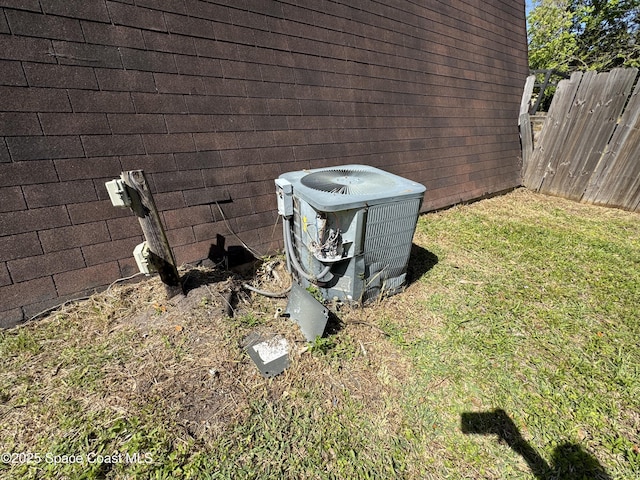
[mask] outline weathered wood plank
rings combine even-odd
[[[577,83],[575,89],[569,90],[564,102],[559,105],[560,123],[557,128],[557,133],[551,144],[543,176],[540,181],[539,191],[544,191],[544,187],[554,178],[559,163],[561,163],[566,147],[566,142],[575,126],[575,117],[584,103],[578,99],[581,95],[581,89],[586,89],[591,80],[591,75],[587,72],[577,79]]]
[[[565,178],[568,174],[568,169],[571,162],[570,156],[581,138],[581,134],[590,118],[585,114],[592,106],[591,102],[593,101],[590,91],[592,84],[597,81],[597,73],[589,70],[583,76],[573,101],[570,105],[565,120],[565,125],[561,132],[561,142],[549,160],[548,172],[541,185],[540,192],[556,195],[561,195]]]
[[[584,125],[584,129],[573,149],[567,156],[570,162],[567,172],[567,176],[563,181],[563,196],[575,200],[580,200],[588,184],[589,179],[603,154],[614,131],[632,87],[637,71],[633,69],[616,69],[603,77],[603,81],[593,83],[591,95],[593,99],[589,109],[586,113],[589,117]]]
[[[627,152],[618,175],[614,178],[615,188],[611,188],[611,194],[608,200],[608,204],[622,208],[632,210],[636,210],[640,201],[640,135],[635,131],[635,142],[626,147]]]
[[[539,190],[548,171],[549,162],[556,156],[556,151],[561,148],[566,129],[568,125],[567,118],[569,112],[583,75],[579,72],[574,72],[569,80],[563,80],[559,82],[554,98],[544,123],[542,131],[533,152],[531,159],[523,175],[523,184],[533,190]]]
[[[593,174],[583,196],[582,200],[591,203],[615,206],[633,209],[634,193],[636,199],[640,193],[633,190],[633,181],[638,178],[638,147],[640,143],[640,84],[637,84],[630,98],[619,123],[609,143],[607,150],[594,170]],[[627,195],[631,195],[626,202],[622,198]]]
[[[152,195],[145,176],[142,170],[121,172],[121,178],[133,193],[139,197],[132,202],[132,208],[138,219],[151,253],[150,261],[158,272],[161,279],[165,286],[167,299],[184,293],[180,277],[176,267],[175,260],[169,244]]]
[[[519,122],[522,115],[529,112],[531,97],[532,96],[536,78],[535,75],[529,75],[526,80],[521,100],[519,116]]]
[[[522,154],[523,170],[531,161],[531,157],[533,153],[533,135],[530,116],[527,111],[519,116],[520,135],[522,150]]]
[[[612,141],[615,134],[623,120],[625,113],[637,110],[640,105],[632,106],[627,105],[626,112],[623,111],[627,103],[636,77],[638,72],[637,69],[618,69],[614,71],[619,77],[617,88],[613,93],[612,98],[612,103],[608,115],[602,122],[607,126],[599,132],[598,147],[604,144],[604,148],[594,148],[586,159],[583,166],[584,176],[584,181],[575,185],[573,191],[576,196],[580,194],[582,198],[589,185],[589,181],[597,171],[598,166],[601,160],[606,157],[614,144]]]

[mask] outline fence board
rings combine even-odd
[[[562,143],[568,123],[566,118],[572,104],[582,77],[582,72],[575,72],[570,79],[560,81],[551,106],[548,112],[538,143],[534,149],[531,160],[525,167],[523,178],[524,185],[534,190],[539,190],[547,171],[547,167],[556,154],[556,150],[560,148]]]
[[[590,119],[588,112],[593,108],[590,88],[593,83],[598,83],[598,87],[602,88],[601,82],[597,82],[596,72],[591,71],[584,74],[581,81],[574,99],[565,118],[565,125],[562,133],[562,137],[558,139],[560,147],[554,151],[554,156],[549,159],[548,173],[543,180],[539,190],[541,192],[557,195],[561,193],[564,180],[568,176],[572,158],[582,134],[585,130]]]
[[[633,105],[628,103],[629,98],[633,85],[638,73],[637,69],[617,69],[611,72],[619,77],[616,85],[616,89],[611,92],[612,106],[609,117],[603,119],[603,124],[606,124],[606,128],[602,128],[600,134],[601,141],[606,142],[604,148],[593,151],[588,159],[587,169],[588,177],[585,175],[586,182],[582,182],[574,187],[574,193],[583,195],[580,198],[584,200],[586,191],[589,185],[591,176],[597,173],[598,166],[602,162],[609,161],[608,152],[616,152],[612,148],[615,144],[614,137],[619,128],[620,124],[624,124],[624,120],[625,114],[629,115],[633,112],[640,112],[640,106],[637,102],[638,95],[634,96],[636,100]],[[627,106],[625,112],[623,112],[626,103]],[[634,143],[637,143],[638,137]]]
[[[536,79],[535,75],[530,75],[526,80],[524,89],[523,94],[521,99],[520,112],[519,122],[520,122],[521,116],[526,113],[529,113],[531,98],[535,84]]]
[[[541,192],[592,203],[604,204],[637,211],[640,204],[640,108],[640,86],[636,87],[629,98],[638,73],[637,69],[615,69],[607,73],[586,72],[582,75],[573,74],[570,80],[560,82],[544,125],[540,139],[531,156],[525,160],[523,152],[523,184],[529,188]]]
[[[634,134],[633,143],[629,142],[625,144],[626,150],[625,154],[620,154],[620,169],[619,173],[615,178],[617,187],[611,191],[611,193],[607,200],[607,204],[626,209],[638,211],[640,202],[640,134],[637,130],[633,132]]]
[[[616,74],[622,74],[613,98],[616,114],[607,119],[608,125],[606,136],[611,131],[608,144],[603,152],[595,152],[600,155],[593,155],[590,160],[594,163],[589,165],[591,176],[597,175],[600,164],[606,165],[610,160],[615,166],[617,162],[616,158],[621,148],[634,150],[633,144],[637,144],[640,139],[636,131],[629,132],[629,128],[625,130],[622,126],[629,122],[629,118],[635,117],[634,124],[638,120],[637,116],[640,111],[640,98],[637,86],[631,98],[628,98],[638,73],[638,69],[629,69],[617,69],[612,72]],[[590,181],[583,187],[582,201],[588,201],[587,191],[589,187]],[[617,176],[610,179],[607,184],[613,185],[621,178]],[[617,144],[616,135],[626,139],[623,143]],[[627,161],[620,163],[629,165],[631,158],[627,157]],[[631,138],[628,133],[634,134]],[[614,188],[614,192],[620,188]]]
[[[527,164],[530,160],[531,156],[533,152],[533,135],[530,116],[528,112],[524,112],[519,117],[520,135],[522,150],[522,157],[523,165]]]
[[[566,153],[567,168],[563,171],[564,175],[556,175],[555,194],[562,194],[566,197],[575,200],[581,200],[590,178],[598,162],[602,156],[613,133],[630,92],[637,73],[632,69],[617,69],[607,74],[598,74],[593,80],[587,93],[589,97],[582,113],[584,121],[572,134],[572,149]]]
[[[595,170],[583,197],[583,201],[593,203],[613,206],[630,209],[637,209],[638,195],[638,187],[637,183],[640,177],[640,164],[638,160],[640,151],[640,82],[635,88],[617,128],[613,135],[608,148]],[[636,205],[634,206],[634,197]]]

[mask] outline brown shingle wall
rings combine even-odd
[[[284,171],[351,163],[367,163],[426,184],[425,211],[519,185],[517,113],[527,66],[523,0],[388,0],[203,2],[196,0],[138,1],[0,0],[0,325],[10,325],[56,304],[135,272],[130,251],[143,237],[131,213],[111,207],[103,184],[124,170],[145,169],[179,264],[205,258],[218,233],[234,244],[215,202],[219,202],[230,226],[252,247],[264,253],[280,247],[273,179]]]

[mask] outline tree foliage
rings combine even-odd
[[[552,69],[566,72],[570,67],[577,49],[577,41],[576,34],[572,31],[573,23],[573,16],[569,10],[568,0],[541,0],[529,14],[528,19],[529,63],[531,69]]]
[[[553,69],[565,71],[594,69],[602,71],[621,66],[640,67],[640,0],[534,0],[534,7],[528,15],[528,30],[530,67],[534,69]]]

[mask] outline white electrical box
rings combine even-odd
[[[147,242],[145,241],[134,248],[133,254],[140,272],[146,275],[150,275],[151,273],[155,272],[155,268],[153,266],[149,261],[149,258],[151,254]]]
[[[292,216],[294,212],[293,207],[293,190],[292,185],[287,179],[279,178],[275,180],[277,195],[277,206],[279,214],[286,218]]]
[[[113,206],[120,207],[131,207],[131,198],[128,194],[125,183],[119,179],[115,179],[105,183],[105,187],[106,187],[110,197]]]

